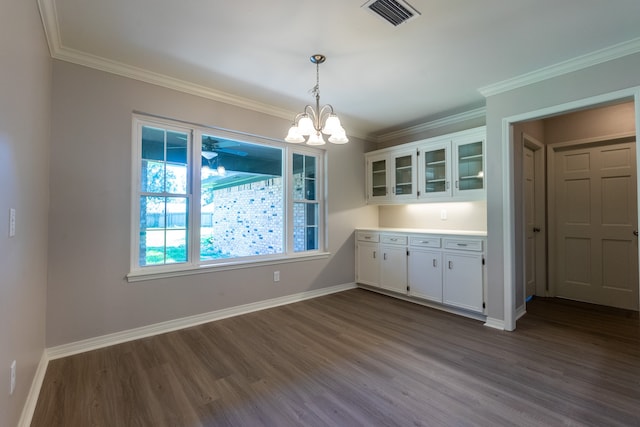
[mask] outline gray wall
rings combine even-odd
[[[488,146],[487,150],[488,256],[488,314],[491,318],[504,319],[504,274],[505,258],[503,252],[504,237],[503,228],[504,215],[502,208],[511,201],[503,199],[502,182],[507,173],[503,168],[502,161],[503,154],[502,145],[502,122],[505,118],[567,103],[640,85],[640,54],[634,54],[561,76],[492,96],[487,97],[487,122]]]
[[[124,279],[129,270],[131,189],[131,118],[134,110],[182,120],[275,138],[283,138],[290,125],[289,121],[61,61],[53,61],[53,118],[51,152],[51,193],[47,327],[47,347],[55,346],[97,336],[230,307],[354,281],[354,227],[378,225],[376,207],[366,207],[364,199],[364,143],[352,137],[349,144],[341,146],[328,145],[328,240],[331,257],[327,259],[225,271],[132,283]],[[281,271],[281,281],[273,284],[273,273],[276,269]]]
[[[51,64],[36,1],[9,0],[3,2],[0,17],[0,410],[0,426],[13,426],[17,424],[39,361],[45,348],[46,280],[47,262],[48,165],[51,89]],[[12,360],[17,360],[17,386],[14,395],[9,395],[9,368]],[[17,209],[16,236],[9,239],[9,208]]]

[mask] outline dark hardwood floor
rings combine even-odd
[[[640,426],[640,322],[636,313],[555,300],[535,300],[528,305],[528,314],[518,322],[517,332],[504,332],[485,327],[482,323],[363,290],[356,289],[51,361],[41,391],[32,426],[182,426],[561,426]]]

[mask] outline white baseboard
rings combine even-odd
[[[42,355],[35,374],[24,406],[18,423],[18,427],[30,427],[32,419],[46,372],[49,360],[47,356],[47,352],[45,348]]]
[[[516,309],[516,320],[518,320],[526,314],[526,304],[524,304]]]
[[[505,330],[504,324],[504,320],[492,318],[487,318],[486,323],[485,321],[485,326],[501,330]]]
[[[48,359],[52,360],[117,344],[190,327],[235,316],[297,302],[330,294],[356,288],[355,282],[324,288],[238,306],[159,323],[96,337],[46,349]]]

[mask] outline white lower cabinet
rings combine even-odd
[[[444,253],[444,267],[443,290],[442,295],[444,304],[476,312],[483,312],[483,259],[482,254],[456,253]]]
[[[356,234],[356,282],[373,286],[379,286],[380,280],[379,243],[379,234],[375,232],[358,231]]]
[[[356,281],[360,283],[471,312],[484,313],[484,238],[479,236],[475,237],[448,235],[431,235],[407,233],[403,234],[388,234],[384,232],[366,231],[356,231]]]
[[[443,299],[442,255],[440,251],[436,250],[415,249],[411,249],[408,261],[408,273],[409,295],[420,298],[436,302],[442,303]]]
[[[406,244],[402,246],[396,245],[388,245],[380,244],[380,250],[382,257],[380,264],[380,287],[386,289],[396,292],[407,293],[407,251]]]

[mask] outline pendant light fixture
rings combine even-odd
[[[319,65],[325,62],[326,56],[319,54],[315,54],[310,57],[310,61],[316,65],[316,85],[312,88],[311,93],[315,96],[316,106],[306,105],[301,113],[296,115],[287,135],[285,141],[292,143],[300,143],[305,142],[309,145],[322,145],[326,144],[323,134],[329,135],[328,141],[335,144],[344,144],[348,142],[345,130],[341,125],[339,118],[334,112],[333,107],[329,104],[320,107],[319,70]]]

